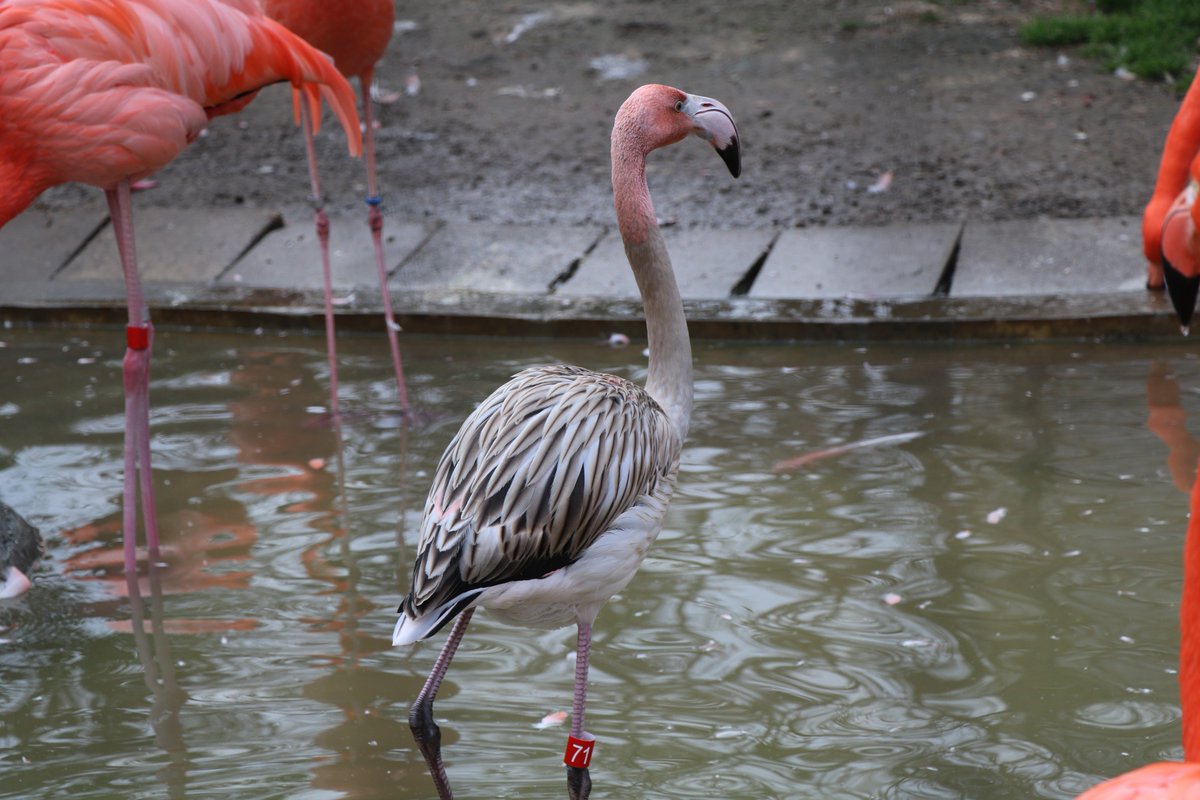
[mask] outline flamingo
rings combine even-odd
[[[1163,225],[1168,212],[1180,194],[1187,187],[1189,166],[1200,151],[1200,71],[1198,71],[1170,127],[1164,145],[1155,187],[1143,214],[1142,227],[1144,255],[1147,261],[1147,288],[1162,289],[1164,282],[1162,258]]]
[[[129,320],[124,364],[125,420],[123,536],[126,574],[135,571],[138,482],[150,559],[157,560],[159,551],[150,464],[148,409],[148,373],[153,334],[136,267],[130,196],[131,183],[165,166],[199,134],[211,117],[242,109],[263,86],[285,80],[303,89],[306,101],[317,107],[322,96],[330,103],[346,132],[352,154],[362,149],[353,94],[348,84],[322,54],[261,13],[254,0],[9,0],[0,4],[0,187],[0,228],[49,187],[74,180],[105,189],[125,279]]]
[[[354,3],[334,3],[327,0],[264,0],[264,10],[268,15],[319,49],[333,57],[335,66],[345,77],[357,76],[361,88],[368,191],[368,224],[372,237],[385,318],[385,328],[389,341],[401,412],[407,416],[408,402],[393,307],[388,287],[382,240],[383,215],[380,208],[370,90],[376,64],[382,57],[392,35],[394,11],[392,0],[364,0]],[[332,412],[338,412],[332,285],[329,255],[329,221],[321,194],[312,130],[305,106],[300,105],[310,176],[315,223],[324,277],[326,335],[332,393]]]
[[[1162,226],[1161,238],[1162,268],[1168,294],[1179,319],[1183,333],[1187,334],[1196,306],[1197,296],[1200,291],[1200,236],[1197,232],[1197,227],[1200,222],[1200,208],[1196,203],[1197,190],[1200,185],[1200,153],[1192,161],[1187,174],[1189,178],[1187,185],[1182,189],[1166,213]]]
[[[31,584],[28,574],[44,553],[44,545],[37,528],[31,525],[13,509],[4,503],[0,503],[0,578],[4,578],[0,585],[0,599],[11,599],[19,596],[29,589]]]
[[[453,628],[411,710],[410,724],[442,798],[452,797],[440,755],[440,732],[432,717],[433,700],[476,607],[488,607],[504,622],[539,628],[578,626],[571,728],[565,757],[570,797],[586,798],[591,791],[588,771],[595,739],[583,729],[592,623],[603,604],[630,581],[660,530],[675,485],[693,400],[690,341],[679,292],[644,175],[647,154],[693,134],[711,143],[736,178],[740,173],[740,143],[729,109],[719,102],[662,85],[646,85],[634,91],[618,110],[611,138],[612,177],[616,215],[628,259],[643,298],[649,345],[646,388],[619,377],[564,364],[525,369],[496,390],[467,418],[439,461],[425,507],[410,591],[401,603],[392,643],[404,645],[431,636],[457,616]]]
[[[1180,607],[1180,648],[1179,679],[1183,734],[1184,762],[1158,762],[1144,766],[1094,786],[1078,796],[1077,800],[1200,800],[1200,474],[1196,472],[1190,498],[1190,515],[1183,553],[1183,589]],[[1183,431],[1181,422],[1170,426],[1169,437],[1162,437],[1172,448],[1172,455],[1177,448],[1194,451],[1196,443]],[[1167,392],[1154,398],[1164,409],[1173,406],[1170,393],[1178,390],[1161,376],[1151,373],[1155,388],[1162,386]],[[1165,429],[1160,427],[1154,431],[1161,436]],[[1194,474],[1197,464],[1193,461],[1190,466]]]

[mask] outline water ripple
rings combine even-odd
[[[1173,487],[1161,443],[1145,427],[1147,351],[1129,347],[751,346],[696,343],[696,407],[677,492],[660,539],[633,583],[601,611],[594,633],[587,725],[600,741],[592,773],[599,797],[1069,798],[1108,774],[1179,754],[1176,621],[1186,498]],[[329,405],[320,337],[232,336],[163,330],[155,356],[153,444],[166,553],[159,632],[135,640],[119,571],[122,418],[118,350],[55,332],[6,332],[0,361],[19,378],[1,410],[0,495],[44,528],[51,550],[30,596],[0,608],[0,742],[5,792],[52,797],[429,797],[432,786],[407,730],[407,707],[435,659],[443,637],[403,650],[389,645],[433,468],[460,421],[489,390],[525,365],[560,362],[589,364],[644,380],[640,350],[600,348],[591,343],[405,337],[413,396],[425,410],[412,427],[398,425],[384,344],[378,336],[341,336],[344,476],[337,476],[337,430],[312,409]],[[510,629],[480,612],[449,671],[436,708],[452,782],[461,797],[561,797],[565,727],[534,728],[545,715],[571,707],[574,632]],[[774,472],[776,462],[832,446],[918,430],[920,439],[821,458],[791,472]],[[1200,359],[1180,357],[1175,365],[1181,386],[1200,386]]]

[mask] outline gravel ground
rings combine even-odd
[[[724,101],[735,114],[744,143],[743,178],[731,181],[719,160],[698,142],[652,156],[650,174],[660,217],[686,225],[764,227],[1138,214],[1152,188],[1160,145],[1178,102],[1166,86],[1122,79],[1075,55],[1021,46],[1015,31],[1033,12],[1074,7],[1073,0],[944,0],[937,2],[858,0],[682,0],[507,4],[454,0],[422,0],[398,5],[396,32],[377,79],[381,179],[387,214],[398,219],[484,220],[503,223],[610,223],[607,140],[613,115],[623,98],[640,83],[662,82]],[[242,115],[215,120],[207,134],[158,176],[158,188],[138,193],[137,204],[192,208],[285,205],[303,200],[308,186],[301,134],[292,126],[290,93],[281,86],[268,88]],[[347,157],[336,125],[328,117],[319,139],[326,194],[333,207],[356,207],[365,183],[363,166]],[[62,186],[44,200],[51,207],[102,202],[98,191]]]

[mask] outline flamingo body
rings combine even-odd
[[[601,605],[629,582],[661,528],[662,516],[674,488],[682,442],[662,408],[639,386],[621,378],[571,366],[527,369],[499,388],[469,416],[442,456],[426,503],[412,586],[403,603],[393,644],[407,644],[430,635],[468,603],[494,609],[504,621],[535,627],[558,627],[593,618]]]
[[[1153,192],[1143,214],[1142,228],[1144,253],[1148,266],[1147,284],[1148,288],[1163,288],[1162,241],[1164,221],[1176,199],[1188,184],[1189,167],[1200,151],[1200,71],[1198,71],[1168,131]]]
[[[129,318],[124,366],[125,426],[123,534],[126,574],[135,573],[137,512],[139,493],[150,559],[157,560],[159,549],[149,446],[149,365],[153,334],[137,271],[129,183],[166,165],[194,139],[210,117],[239,110],[265,85],[286,80],[307,96],[307,105],[318,106],[322,96],[331,104],[347,135],[352,154],[362,149],[352,89],[324,55],[264,15],[252,0],[0,0],[0,187],[0,226],[4,225],[48,187],[74,180],[105,189],[125,280]]]
[[[1200,763],[1158,762],[1147,765],[1094,786],[1078,796],[1077,800],[1200,800]]]
[[[345,77],[358,76],[372,69],[384,54],[393,32],[394,12],[392,0],[264,0],[263,7],[267,15],[333,58],[335,66]]]
[[[263,86],[286,79],[298,86],[319,85],[349,135],[351,152],[359,152],[358,120],[351,89],[323,56],[271,20],[217,0],[9,0],[0,7],[0,184],[7,188],[0,198],[0,226],[16,215],[46,188],[74,180],[110,190],[121,180],[136,180],[164,167],[195,138],[211,116],[239,109]]]
[[[1196,156],[1190,167],[1190,179],[1169,208],[1162,223],[1161,240],[1161,265],[1167,292],[1185,333],[1195,312],[1197,297],[1200,292],[1200,206],[1196,202],[1200,179],[1200,155]]]

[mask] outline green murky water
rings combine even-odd
[[[1175,671],[1181,546],[1196,444],[1172,423],[1200,403],[1200,362],[1186,345],[934,346],[698,345],[697,405],[677,495],[662,536],[638,577],[598,618],[587,726],[599,739],[592,775],[598,798],[1065,798],[1110,774],[1181,753]],[[433,789],[406,725],[407,710],[442,640],[396,651],[389,638],[433,464],[471,405],[518,368],[561,359],[641,379],[641,350],[577,342],[405,339],[412,394],[425,414],[407,433],[390,412],[393,395],[382,338],[342,338],[345,481],[338,481],[337,434],[321,414],[328,401],[321,339],[161,331],[151,385],[155,468],[167,565],[132,606],[120,569],[121,337],[118,331],[56,332],[0,331],[0,496],[44,530],[50,550],[29,596],[0,608],[0,798],[431,798]],[[570,707],[573,630],[533,633],[501,625],[477,614],[437,704],[450,777],[460,798],[563,798],[564,727],[535,728],[544,715]],[[921,437],[788,467],[785,461],[828,446],[917,431]],[[1147,426],[1148,389],[1157,403],[1154,426],[1174,448]]]

